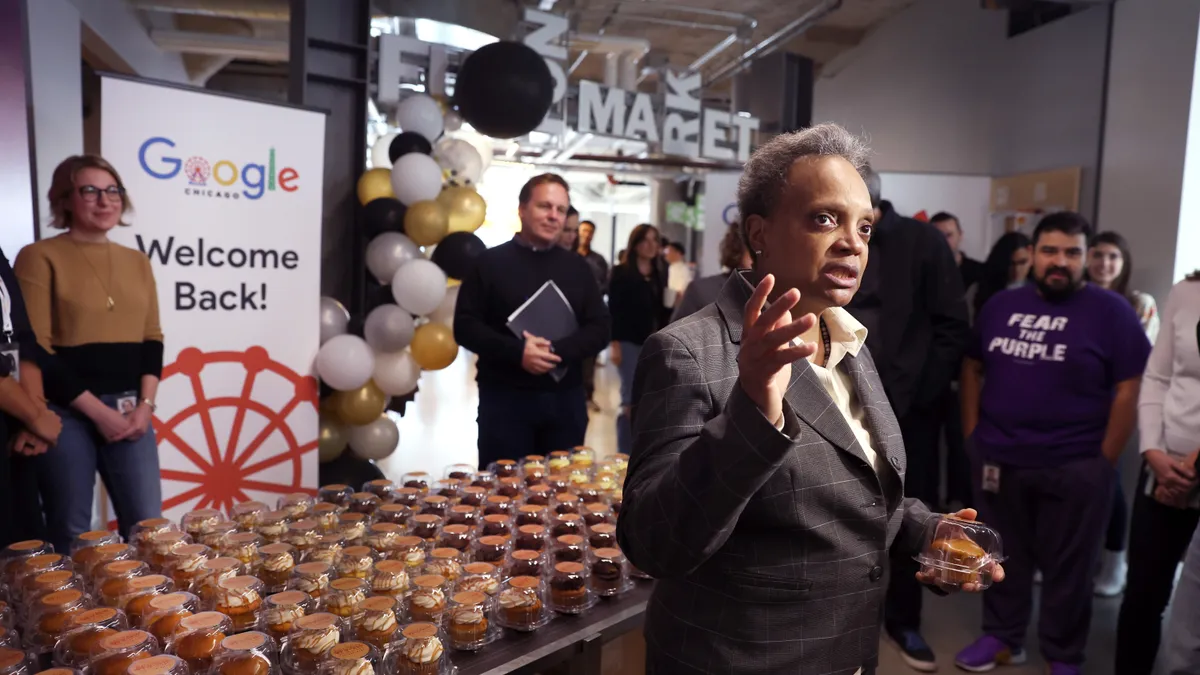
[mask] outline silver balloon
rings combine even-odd
[[[374,369],[374,353],[364,340],[354,335],[344,334],[332,338],[319,349],[316,360],[316,371],[322,382],[339,391],[352,391],[360,388],[368,382]]]
[[[366,253],[366,264],[369,271],[381,283],[390,284],[394,278],[397,271],[406,263],[414,259],[422,257],[419,247],[410,239],[404,235],[396,232],[383,232],[375,237],[368,245]]]
[[[474,185],[480,182],[483,172],[483,162],[479,151],[468,141],[456,138],[446,138],[439,142],[433,150],[433,157],[446,175],[446,182],[451,185],[460,186],[467,186]]]
[[[445,296],[439,305],[429,316],[431,322],[444,324],[453,329],[453,321],[460,284],[447,289]]]
[[[373,145],[371,151],[371,167],[390,169],[393,163],[390,158],[389,152],[392,141],[398,136],[398,132],[390,132],[380,137]]]
[[[437,309],[445,296],[447,279],[445,274],[437,264],[425,259],[418,259],[407,263],[398,270],[392,281],[393,296],[400,307],[417,316],[425,316]]]
[[[407,347],[412,340],[415,329],[414,320],[411,314],[393,304],[384,304],[371,311],[364,324],[364,336],[368,344],[375,350],[377,354],[400,351]]]
[[[323,344],[332,338],[346,333],[350,316],[348,311],[340,302],[333,298],[322,296],[320,300],[320,343]]]
[[[377,354],[375,368],[372,378],[377,387],[386,394],[390,396],[404,396],[410,394],[416,389],[421,372],[420,367],[406,349],[405,351]]]
[[[356,455],[366,459],[377,460],[385,458],[395,451],[399,443],[399,431],[394,421],[385,414],[369,424],[351,428],[348,435],[349,445]]]

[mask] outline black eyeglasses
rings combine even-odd
[[[114,185],[108,187],[103,189],[89,185],[85,185],[78,188],[78,192],[85,202],[93,203],[99,200],[99,196],[103,194],[107,197],[108,201],[120,201],[124,198],[126,191],[123,187]]]

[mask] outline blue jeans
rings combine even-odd
[[[80,413],[51,405],[52,410],[62,418],[63,428],[57,444],[35,459],[36,472],[50,539],[56,551],[67,552],[74,537],[91,529],[95,476],[98,471],[116,511],[120,535],[127,537],[132,526],[140,520],[162,516],[162,499],[158,452],[153,427],[137,441],[106,442],[91,421]],[[105,405],[116,408],[116,396],[100,396]]]
[[[632,444],[632,433],[629,409],[633,402],[633,382],[637,364],[643,345],[620,341],[621,362],[618,366],[618,372],[620,380],[621,406],[617,419],[617,433],[618,451],[626,454],[630,453]]]
[[[564,390],[523,390],[484,385],[479,387],[478,433],[479,467],[486,470],[490,463],[500,459],[518,459],[530,454],[544,455],[556,450],[568,450],[584,443],[588,420],[585,391],[582,386]]]
[[[1184,559],[1183,569],[1177,586],[1167,625],[1162,656],[1162,671],[1166,675],[1193,675],[1200,672],[1200,529],[1196,530]]]

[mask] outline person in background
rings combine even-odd
[[[665,245],[664,258],[667,264],[667,283],[664,290],[663,305],[669,311],[675,308],[692,280],[693,276],[691,268],[687,262],[685,248],[679,242],[672,242]]]
[[[609,338],[609,316],[591,271],[581,257],[556,245],[570,207],[568,183],[559,175],[547,173],[531,177],[520,190],[517,205],[522,228],[510,241],[484,251],[460,288],[453,325],[456,342],[477,355],[477,379],[479,391],[478,434],[479,466],[485,468],[498,459],[515,459],[530,454],[542,454],[583,444],[588,420],[581,370],[584,360],[602,351]],[[508,317],[547,282],[554,281],[572,310],[579,327],[575,333],[554,341],[535,335],[516,336],[507,325]],[[566,368],[560,379],[553,374],[560,365]]]
[[[34,459],[51,542],[57,550],[66,551],[76,536],[91,529],[95,476],[98,471],[114,506],[121,535],[125,538],[138,520],[161,516],[162,502],[158,452],[152,420],[163,363],[163,335],[159,322],[158,296],[150,259],[139,251],[111,242],[108,237],[133,207],[117,171],[99,155],[70,156],[55,168],[48,194],[54,227],[66,229],[66,233],[31,244],[21,251],[14,266],[37,340],[59,366],[44,372],[51,409],[63,419],[63,430],[56,445]],[[133,404],[133,413],[121,414],[122,403]]]
[[[676,306],[670,319],[670,324],[691,315],[715,301],[730,274],[736,270],[750,268],[752,264],[751,256],[745,246],[739,225],[735,222],[730,224],[719,245],[720,263],[723,271],[719,274],[700,278],[689,284],[682,298]]]
[[[596,229],[594,222],[587,220],[578,223],[578,240],[577,253],[582,256],[593,274],[602,296],[607,294],[609,269],[608,264],[602,255],[592,250],[592,244]],[[597,357],[594,355],[585,359],[582,367],[583,373],[583,382],[589,410],[598,411],[601,407],[594,401],[595,383],[595,376]]]
[[[972,311],[972,322],[986,302],[994,295],[1006,289],[1019,287],[1027,283],[1032,260],[1031,240],[1023,233],[1014,231],[1002,235],[992,247],[985,261],[982,276],[973,289],[968,289],[968,304]]]
[[[1093,285],[1113,291],[1130,302],[1138,316],[1149,340],[1153,345],[1159,330],[1160,319],[1154,299],[1148,294],[1137,291],[1128,286],[1133,266],[1130,249],[1124,237],[1115,232],[1107,231],[1094,236],[1089,246],[1085,278]],[[1102,597],[1113,597],[1120,594],[1125,586],[1127,566],[1125,558],[1127,525],[1129,519],[1128,508],[1118,469],[1114,469],[1118,476],[1114,484],[1114,495],[1104,549],[1095,579],[1095,593]]]
[[[979,672],[1025,660],[1024,643],[1033,606],[1034,569],[1044,572],[1038,627],[1039,645],[1053,675],[1079,675],[1083,663],[1092,610],[1092,578],[1108,519],[1115,465],[1135,427],[1140,384],[1150,347],[1133,308],[1124,299],[1084,281],[1084,267],[1090,227],[1085,218],[1071,211],[1047,215],[1036,227],[1033,238],[1033,284],[1001,292],[991,298],[978,316],[961,377],[963,424],[972,461],[976,500],[983,521],[998,531],[1004,543],[1009,583],[989,589],[983,599],[983,635],[957,655],[956,664],[964,670]]]
[[[633,402],[632,389],[634,374],[642,347],[647,338],[660,328],[664,280],[655,262],[659,255],[659,231],[651,224],[640,224],[631,231],[626,249],[629,253],[625,262],[614,267],[610,284],[609,305],[612,316],[612,343],[610,349],[610,358],[618,370],[620,379],[621,407],[618,412],[617,425],[618,452],[629,453],[631,448],[630,407]]]
[[[567,216],[557,242],[560,247],[569,251],[575,251],[579,237],[580,225],[580,218],[578,210],[571,206],[568,210]]]
[[[903,437],[908,467],[903,493],[935,509],[939,504],[939,402],[960,363],[970,333],[960,273],[942,235],[929,224],[898,215],[890,203],[881,199],[881,177],[868,167],[865,176],[875,214],[874,232],[869,243],[872,264],[864,270],[859,289],[846,308],[866,329],[867,341]],[[892,576],[885,598],[884,630],[899,650],[904,661],[915,670],[931,672],[937,669],[936,656],[920,632],[923,589],[916,581],[917,564],[908,548],[899,545],[891,553]]]
[[[984,268],[984,264],[965,255],[961,250],[963,232],[959,221],[957,217],[945,211],[941,211],[933,215],[929,221],[937,230],[943,234],[953,253],[961,275],[964,290],[968,290],[980,281]]]
[[[1193,645],[1200,645],[1200,596],[1193,585],[1188,593],[1184,589],[1195,583],[1199,563],[1195,533],[1200,520],[1200,498],[1197,494],[1196,455],[1200,441],[1200,273],[1194,273],[1173,287],[1164,306],[1161,329],[1150,355],[1142,381],[1138,415],[1143,466],[1138,490],[1134,497],[1129,547],[1128,585],[1118,615],[1115,672],[1124,675],[1151,675],[1159,645],[1162,617],[1171,596],[1176,568],[1192,540],[1188,563],[1174,602],[1175,624],[1192,622]],[[1168,672],[1200,673],[1200,657],[1191,668]]]
[[[0,251],[0,370],[0,548],[20,539],[28,538],[22,526],[26,518],[39,510],[36,495],[25,488],[19,465],[24,457],[32,457],[46,452],[48,447],[55,444],[62,429],[61,419],[47,406],[44,396],[40,364],[48,357],[38,343],[27,316],[20,287],[6,256]]]

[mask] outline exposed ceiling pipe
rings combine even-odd
[[[650,51],[650,42],[645,39],[613,36],[598,34],[573,33],[570,37],[570,43],[574,46],[579,46],[592,53],[631,53],[641,57]]]
[[[697,71],[714,58],[721,53],[737,42],[739,38],[738,34],[735,32],[730,34],[711,48],[710,50],[699,57],[688,66],[688,70],[693,72]]]
[[[269,40],[250,37],[200,32],[179,31],[155,29],[150,32],[150,36],[157,46],[165,51],[185,53],[198,53],[271,61],[287,61],[289,57],[289,45],[287,40]]]
[[[288,21],[290,16],[289,0],[128,0],[128,4],[135,10],[167,12],[181,14],[189,14],[270,21]]]
[[[748,50],[736,59],[726,64],[713,73],[707,84],[712,84],[739,73],[750,65],[753,60],[773,53],[816,23],[841,7],[843,0],[824,0],[776,32]]]

